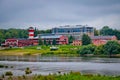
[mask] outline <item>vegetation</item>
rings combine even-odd
[[[120,44],[116,41],[108,41],[104,46],[104,50],[106,54],[107,54],[111,57],[112,54],[118,54],[120,51]]]
[[[69,36],[71,37],[68,37],[69,43],[70,45],[73,41],[74,40],[75,40],[73,36]]]
[[[28,76],[22,75],[24,76],[17,76],[19,77],[15,76],[6,78],[5,80],[10,80],[8,79],[13,80],[120,80],[120,76],[106,76],[102,75],[104,76],[100,75],[86,74],[82,74],[79,72],[72,72],[68,73],[61,74],[61,73],[56,74],[42,75],[36,75]]]
[[[28,66],[25,70],[25,74],[31,74],[32,72]]]
[[[98,55],[103,56],[101,55],[112,56],[119,57],[120,51],[120,44],[117,43],[119,42],[113,41],[108,41],[108,43],[104,45],[96,46],[91,44],[82,46],[78,46],[66,45],[57,45],[53,46],[55,47],[55,51],[53,47],[51,50],[51,45],[46,45],[48,46],[44,45],[34,46],[30,46],[22,48],[11,48],[0,50],[0,55],[35,55],[39,54],[43,55],[47,55],[51,54],[56,55],[66,54],[69,55],[73,54],[74,55],[78,55],[80,54],[82,56],[90,55],[90,56],[94,55],[92,56],[100,56]]]
[[[92,43],[91,40],[91,39],[88,35],[84,34],[83,33],[82,40],[82,45],[87,45]]]
[[[13,76],[13,73],[10,71],[8,71],[4,73],[6,74],[4,75],[9,76]]]
[[[9,29],[0,29],[0,46],[1,44],[1,43],[5,41],[5,39],[10,38],[28,38],[28,29],[19,29],[11,28]],[[47,29],[49,30],[39,30],[35,28],[35,36],[37,36],[37,34],[47,33],[51,33],[51,30]]]
[[[86,45],[88,46],[84,46],[80,48],[77,52],[81,55],[83,56],[89,54],[94,54],[95,48],[95,46],[93,45]]]
[[[111,35],[115,35],[119,41],[120,39],[120,31],[115,29],[109,28],[109,26],[104,26],[100,31],[100,35],[108,35],[106,36]]]

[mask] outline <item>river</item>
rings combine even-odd
[[[120,75],[120,58],[90,58],[74,57],[51,57],[53,58],[49,57],[45,57],[42,59],[35,58],[38,60],[29,59],[29,61],[24,61],[22,60],[18,61],[8,60],[8,59],[3,61],[2,59],[0,62],[0,64],[11,66],[13,66],[13,68],[7,67],[9,68],[0,68],[0,75],[4,74],[7,71],[12,71],[14,75],[21,75],[25,74],[24,71],[26,67],[28,67],[32,70],[32,74],[41,74],[46,75],[50,73],[52,74],[53,73],[57,73],[59,71],[63,73],[66,73],[72,71],[78,71],[82,73],[82,74],[87,73],[97,74],[106,75]]]

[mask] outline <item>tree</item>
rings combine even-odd
[[[93,45],[87,45],[82,47],[76,52],[83,56],[87,54],[94,54],[95,48],[95,46]]]
[[[99,29],[98,31],[95,27],[94,31],[94,35],[97,36],[99,35]]]
[[[120,39],[120,31],[115,29],[109,28],[109,26],[104,26],[100,31],[100,35],[109,35],[107,36],[111,35],[111,36],[115,35],[119,41]]]
[[[39,45],[43,45],[43,43],[42,39],[39,39]]]
[[[82,45],[87,45],[92,43],[91,39],[87,34],[83,34],[82,39]]]
[[[44,45],[46,45],[46,39],[44,39]]]
[[[104,45],[99,45],[101,46],[97,46],[95,49],[94,54],[96,55],[105,54]]]
[[[69,39],[69,44],[73,42],[73,40],[75,40],[73,36],[70,36]]]
[[[110,58],[112,55],[112,54],[116,54],[120,53],[120,44],[116,41],[109,41],[104,45],[105,53],[109,55]]]
[[[103,35],[113,35],[113,29],[109,28],[109,26],[105,26],[100,30],[100,34]]]
[[[53,39],[53,40],[52,44],[55,45],[56,45],[56,39]]]
[[[51,45],[51,41],[49,39],[48,44],[49,45]]]

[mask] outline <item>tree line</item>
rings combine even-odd
[[[8,29],[0,29],[0,44],[4,42],[6,40],[4,39],[13,38],[28,38],[28,29],[19,29],[12,28]],[[36,37],[37,35],[37,34],[50,33],[51,33],[51,30],[50,29],[46,30],[39,30],[35,28],[35,32],[34,33]]]
[[[117,54],[120,54],[120,44],[116,41],[108,41],[106,44],[98,46],[92,45],[93,44],[84,45],[76,52],[82,56],[91,55],[89,54],[96,55],[109,55],[107,56],[111,57]]]
[[[110,57],[114,56],[112,55],[120,54],[120,43],[119,45],[118,41],[108,41],[106,44],[98,46],[93,45],[92,42],[91,38],[86,34],[83,34],[82,39],[82,44],[83,46],[76,52],[78,53],[82,56],[93,54],[96,55],[108,55]]]
[[[0,29],[0,44],[6,40],[4,39],[11,38],[28,38],[28,29],[19,29],[11,28],[9,29]],[[95,29],[94,28],[94,32],[95,36],[100,35],[115,35],[119,41],[120,39],[120,30],[110,28],[109,26],[104,26],[103,28],[99,30]],[[35,32],[34,33],[36,37],[38,35],[36,34],[50,33],[51,33],[51,30],[50,29],[46,30],[39,30],[36,28],[35,27]],[[69,38],[69,43],[73,43],[72,42],[74,39],[71,35]]]
[[[99,35],[107,36],[112,35],[110,36],[115,35],[119,41],[120,39],[120,30],[110,28],[109,26],[105,26],[100,30],[96,30],[95,28],[94,33],[94,35],[98,36]]]

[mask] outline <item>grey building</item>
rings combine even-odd
[[[94,28],[87,25],[72,25],[74,26],[68,25],[64,25],[66,26],[63,26],[52,28],[52,34],[58,34],[62,35],[73,36],[76,40],[80,40],[83,34],[88,34],[90,36],[94,36]]]

